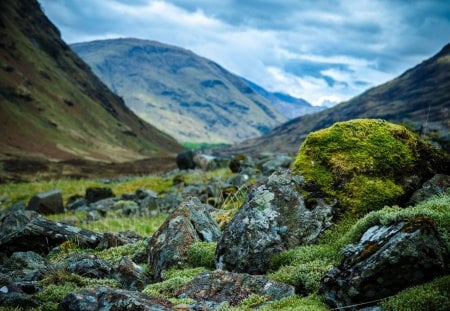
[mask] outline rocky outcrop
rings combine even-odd
[[[68,240],[72,241],[83,247],[88,247],[93,248],[101,241],[101,235],[94,232],[77,227],[61,223],[48,220],[34,212],[26,211],[17,211],[4,217],[0,226],[2,232],[0,239],[0,249],[7,254],[11,254],[18,251],[33,251],[39,253],[48,253],[54,247]],[[19,227],[14,221],[16,220],[21,223]]]
[[[294,295],[295,291],[293,286],[269,280],[266,276],[257,276],[246,274],[233,273],[219,270],[211,272],[205,272],[201,274],[192,281],[179,290],[176,294],[179,298],[190,298],[207,305],[212,308],[223,302],[227,302],[232,306],[236,306],[243,300],[253,294],[267,297],[267,301],[277,300]]]
[[[341,307],[363,302],[372,301],[392,295],[405,288],[426,282],[437,276],[445,274],[448,264],[449,254],[445,244],[441,240],[431,221],[425,218],[418,218],[388,226],[373,226],[366,231],[357,245],[349,245],[344,248],[344,258],[340,265],[326,274],[322,281],[321,290],[324,294],[328,303],[335,307]]]
[[[64,208],[62,196],[62,192],[59,190],[51,190],[51,191],[40,193],[33,196],[28,203],[27,210],[32,210],[37,212],[41,214],[51,214],[62,213],[64,212]]]
[[[300,176],[293,176],[287,171],[282,171],[274,174],[262,181],[250,190],[244,204],[235,215],[226,228],[218,244],[216,252],[216,268],[237,272],[245,272],[253,274],[264,274],[268,268],[270,257],[284,250],[296,246],[315,242],[323,231],[327,227],[332,215],[332,207],[319,199],[317,205],[309,209],[305,205],[303,198],[298,192],[303,183]]]
[[[147,246],[148,259],[148,263],[152,268],[154,280],[161,280],[161,273],[170,267],[175,266],[181,266],[187,262],[187,252],[188,248],[192,243],[202,241],[208,242],[217,241],[220,235],[220,230],[216,222],[207,211],[206,207],[196,198],[190,198],[179,206],[168,218],[152,237]]]
[[[149,278],[147,274],[143,268],[136,264],[128,257],[123,257],[117,264],[114,268],[115,268],[116,273],[115,277],[122,285],[131,290],[137,290],[141,291],[144,288],[145,284],[149,282]]]
[[[126,310],[149,311],[167,311],[172,310],[172,303],[164,299],[151,297],[140,293],[140,292],[116,289],[105,287],[98,287],[93,289],[89,289],[67,295],[59,305],[57,310],[64,311],[78,311],[111,310]]]

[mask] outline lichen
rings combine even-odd
[[[420,142],[414,134],[401,126],[392,124],[382,120],[361,119],[336,123],[332,127],[312,133],[308,136],[300,148],[297,159],[294,164],[294,172],[305,177],[306,181],[316,185],[326,196],[338,198],[344,207],[360,214],[368,211],[380,209],[387,204],[392,204],[405,193],[401,183],[401,178],[407,174],[412,173],[417,164],[419,156],[419,148]]]

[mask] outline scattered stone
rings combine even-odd
[[[74,195],[69,198],[66,207],[69,210],[75,210],[79,208],[87,205],[87,203],[83,196],[78,195]]]
[[[48,253],[51,249],[65,241],[69,240],[74,242],[83,247],[88,247],[93,248],[100,242],[101,235],[91,231],[65,224],[48,220],[36,213],[31,211],[16,211],[1,221],[0,249],[7,254],[11,254],[18,251],[33,251],[39,253]],[[20,225],[15,224],[11,226],[13,220],[20,222]]]
[[[95,287],[97,288],[83,290],[79,292],[68,294],[58,306],[58,311],[85,311],[108,310],[135,310],[142,311],[146,310],[153,311],[168,311],[172,310],[172,303],[164,299],[147,296],[139,292],[117,289],[106,287]]]
[[[33,270],[45,268],[47,264],[43,257],[36,253],[32,251],[28,251],[26,252],[15,252],[12,254],[4,265],[7,269],[13,270],[24,269]]]
[[[149,278],[144,269],[138,265],[134,263],[131,259],[127,257],[123,257],[115,267],[116,274],[116,278],[122,285],[131,290],[137,290],[141,291],[149,281]]]
[[[232,177],[227,180],[227,183],[236,187],[240,187],[248,183],[250,179],[250,176],[241,172],[236,175]]]
[[[271,154],[266,156],[270,159],[262,162],[260,166],[261,168],[262,173],[267,176],[277,171],[284,169],[288,169],[293,160],[292,158],[284,154]]]
[[[21,203],[20,205],[13,205],[8,209],[2,212],[0,219],[0,230],[1,236],[4,236],[15,231],[19,230],[23,227],[34,218],[41,217],[37,212],[33,211],[27,211],[21,208],[15,208],[15,206],[23,207]]]
[[[159,195],[155,192],[151,190],[140,188],[138,188],[135,192],[136,197],[140,200],[143,200],[149,197],[153,198],[157,198],[158,196]]]
[[[253,167],[255,167],[255,165],[252,158],[249,156],[241,154],[242,155],[237,155],[230,160],[229,165],[230,170],[234,173],[237,173],[246,168]]]
[[[32,210],[44,215],[49,214],[63,213],[64,209],[62,196],[62,192],[59,190],[51,190],[51,191],[40,193],[36,195],[31,198],[26,209],[28,210]]]
[[[195,167],[194,157],[196,156],[195,152],[189,150],[178,154],[176,158],[176,163],[179,169],[181,170],[194,169]]]
[[[216,268],[237,272],[246,272],[252,274],[264,274],[268,268],[270,257],[282,251],[299,245],[310,244],[315,242],[323,231],[329,226],[332,215],[332,207],[321,200],[317,200],[317,206],[306,208],[303,198],[299,193],[299,188],[302,184],[302,179],[297,176],[293,176],[287,171],[281,171],[274,174],[255,185],[248,193],[244,204],[235,215],[225,229],[218,244],[216,252]]]
[[[35,282],[16,282],[0,288],[0,306],[3,307],[19,308],[30,308],[39,306],[39,304],[31,295],[37,292],[38,290]]]
[[[103,278],[110,278],[113,271],[113,266],[108,262],[94,255],[90,254],[71,254],[63,260],[70,263],[66,269],[68,272],[77,274],[85,277],[102,279]]]
[[[413,193],[413,195],[411,196],[409,204],[411,205],[415,205],[420,202],[425,200],[433,196],[445,193],[446,191],[450,190],[450,176],[441,174],[436,174],[429,180],[424,183],[420,189]]]
[[[269,301],[277,300],[294,295],[295,291],[293,286],[269,280],[266,276],[257,276],[246,274],[233,273],[220,270],[210,272],[206,272],[202,273],[197,277],[178,291],[175,295],[179,298],[190,298],[202,302],[207,301],[213,306],[217,306],[223,302],[228,302],[232,306],[236,306],[243,300],[253,294],[267,297]]]
[[[200,202],[197,198],[190,198],[179,206],[166,220],[152,237],[147,246],[148,260],[148,264],[152,267],[154,279],[160,282],[161,278],[161,273],[170,267],[175,266],[181,266],[187,262],[187,250],[192,243],[200,241],[210,242],[219,240],[220,234],[220,230],[217,223],[208,212],[206,206]]]
[[[132,231],[127,231],[123,232],[115,233],[110,233],[108,232],[103,234],[103,236],[100,242],[97,247],[99,249],[107,249],[113,247],[121,246],[123,245],[135,243],[138,241],[142,240],[142,237],[137,234],[136,232]]]
[[[339,308],[345,306],[388,297],[407,287],[414,286],[428,281],[438,276],[445,274],[449,259],[449,254],[445,245],[441,240],[431,221],[425,218],[418,218],[388,226],[373,226],[364,233],[357,245],[348,245],[343,252],[344,258],[340,265],[328,272],[322,280],[321,289],[325,296],[326,300],[331,306]]]
[[[89,203],[93,203],[103,199],[114,197],[114,195],[111,189],[112,188],[104,187],[91,187],[86,189],[85,194],[85,200]]]

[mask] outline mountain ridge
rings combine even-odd
[[[307,135],[311,132],[325,128],[336,122],[359,118],[379,118],[392,122],[406,125],[411,129],[435,143],[448,152],[450,151],[450,90],[450,49],[450,44],[447,44],[435,55],[406,71],[398,77],[366,91],[350,100],[325,110],[309,115],[302,116],[291,120],[275,128],[270,132],[258,138],[248,140],[221,151],[227,153],[254,153],[268,151],[296,152]]]
[[[176,138],[182,142],[230,143],[261,135],[287,119],[263,97],[253,91],[243,79],[233,74],[218,64],[189,50],[155,41],[132,38],[121,38],[72,44],[72,48],[87,62],[98,76],[119,95],[123,97],[130,108],[140,116]]]

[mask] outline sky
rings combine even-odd
[[[369,88],[387,81],[435,54],[450,41],[450,0],[427,1],[393,0],[378,1],[373,0],[160,0],[39,0],[45,13],[61,32],[63,39],[69,43],[124,37],[154,40],[182,47],[215,61],[228,70],[252,81],[271,91],[282,92],[305,99],[314,105],[335,103],[347,100]]]

